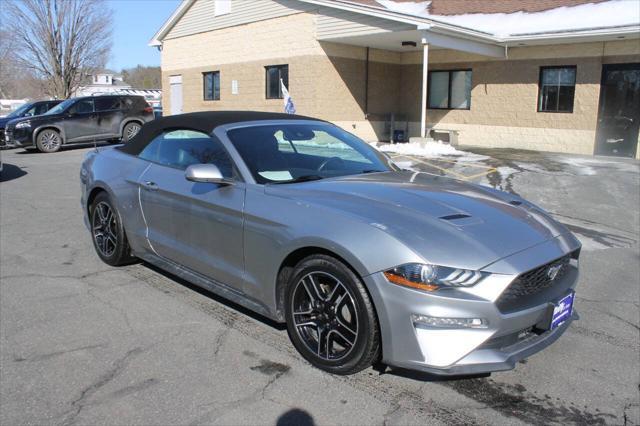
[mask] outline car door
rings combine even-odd
[[[175,129],[159,135],[140,153],[140,157],[152,163],[139,179],[141,208],[146,221],[149,244],[157,254],[189,269],[241,291],[244,270],[243,251],[243,211],[245,195],[245,184],[241,181],[229,156],[220,141],[202,133],[184,129]],[[199,183],[186,180],[185,171],[190,164],[212,163],[219,167],[223,176],[235,180],[231,186],[212,183]]]
[[[95,109],[97,117],[97,125],[100,129],[101,134],[111,137],[120,136],[120,124],[122,121],[123,115],[121,98],[112,96],[95,97]]]
[[[66,141],[70,142],[78,140],[87,140],[100,135],[100,129],[97,128],[97,120],[94,108],[94,102],[92,98],[85,98],[79,100],[70,107],[65,116],[63,123]]]

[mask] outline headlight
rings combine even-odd
[[[15,128],[18,129],[24,128],[31,127],[31,122],[29,121],[24,121],[16,124]]]
[[[411,263],[393,268],[384,272],[385,277],[392,283],[403,286],[432,292],[442,288],[469,287],[476,284],[488,274],[478,271],[466,270],[434,265]]]

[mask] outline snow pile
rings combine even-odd
[[[428,9],[428,2],[422,3],[399,3],[392,0],[376,0],[379,4],[392,11],[428,18],[441,22],[448,23],[489,33],[502,37],[535,33],[621,26],[640,25],[640,6],[637,0],[611,0],[606,2],[585,4],[569,7],[562,7],[539,12],[528,13],[522,12],[511,13],[446,15],[430,15]]]
[[[405,155],[411,155],[427,157],[435,157],[443,155],[447,155],[462,156],[464,153],[455,149],[453,146],[438,142],[421,143],[417,142],[412,143],[382,144],[373,145],[380,151],[388,153],[395,153]]]
[[[420,3],[408,2],[402,2],[398,3],[392,0],[375,0],[380,4],[391,11],[413,15],[420,16],[424,14],[428,14],[428,9],[430,5],[431,1],[419,2]]]

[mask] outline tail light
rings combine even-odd
[[[151,113],[153,112],[153,108],[150,106],[148,106],[143,109],[143,111],[146,113]]]

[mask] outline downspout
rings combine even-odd
[[[368,97],[369,75],[369,60],[370,48],[366,46],[366,50],[365,73],[365,90],[364,99],[365,119],[368,119],[369,114],[368,105]]]

